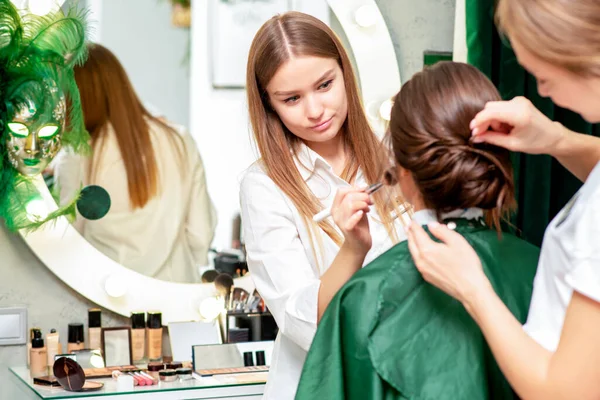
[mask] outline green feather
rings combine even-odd
[[[52,82],[59,87],[67,98],[69,104],[67,117],[68,125],[62,134],[62,143],[76,152],[86,154],[90,154],[89,135],[85,128],[79,93],[74,77],[73,67],[83,63],[87,56],[86,36],[89,31],[86,12],[71,7],[64,15],[61,10],[42,16],[27,14],[21,15],[9,0],[0,0],[0,216],[10,230],[35,230],[44,224],[61,216],[75,217],[78,194],[72,202],[60,208],[44,218],[35,218],[27,214],[27,203],[40,196],[32,180],[18,173],[10,163],[6,146],[9,133],[6,128],[7,108],[7,99],[34,99],[40,106],[44,104],[45,96],[44,91],[39,91],[39,85],[22,85],[26,82]]]

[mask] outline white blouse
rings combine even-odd
[[[290,200],[265,172],[259,161],[248,168],[241,182],[241,209],[248,266],[257,289],[265,301],[279,326],[279,334],[276,340],[264,398],[280,400],[291,399],[295,396],[303,364],[317,328],[317,306],[320,278],[331,264],[340,249],[327,234],[322,234],[324,253],[319,257],[318,245],[316,262],[309,234],[298,211]],[[312,192],[320,199],[323,209],[332,205],[337,189],[351,186],[333,172],[332,167],[321,157],[306,146],[301,146],[296,163],[303,178]],[[377,214],[374,207],[368,215],[373,245],[366,257],[363,266],[394,245],[384,225],[377,220]],[[375,182],[366,182],[360,170],[356,179],[356,186],[364,186]],[[398,240],[404,240],[406,235],[397,221]]]
[[[107,190],[111,198],[111,209],[104,218],[94,221],[85,220],[80,215],[73,225],[89,242],[109,257],[127,267],[148,276],[171,281],[192,283],[200,282],[199,267],[208,264],[207,254],[214,235],[216,223],[216,212],[207,190],[204,168],[198,149],[192,137],[181,127],[172,125],[180,135],[183,145],[182,163],[168,135],[161,127],[151,122],[151,138],[155,154],[159,176],[159,194],[150,200],[143,208],[133,210],[130,205],[127,176],[122,156],[112,127],[108,126],[104,137],[104,150],[99,161],[95,182],[90,182],[88,178],[91,159],[70,153],[63,153],[57,161],[55,172],[57,184],[60,190],[61,203],[67,203],[81,186],[96,184]]]
[[[561,210],[549,225],[544,236],[538,268],[534,282],[534,288],[528,318],[524,328],[531,337],[548,350],[555,351],[558,346],[567,309],[574,290],[600,303],[600,162],[595,167],[582,187],[566,206]]]

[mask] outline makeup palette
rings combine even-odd
[[[113,367],[97,368],[87,368],[83,370],[86,378],[110,378],[113,371],[128,372],[139,372],[142,370],[138,367],[131,365],[126,366]]]

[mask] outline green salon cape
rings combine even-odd
[[[517,398],[498,367],[480,330],[461,303],[424,281],[414,265],[406,242],[401,242],[356,273],[332,300],[321,321],[305,363],[296,398],[301,400],[372,399],[399,399],[472,400]],[[474,248],[481,260],[485,272],[498,295],[520,322],[524,323],[527,315],[539,253],[539,248],[505,232],[499,240],[497,232],[484,227],[482,221],[458,219],[456,231],[460,232]]]

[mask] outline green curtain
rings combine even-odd
[[[468,56],[468,62],[478,68],[488,76],[498,88],[503,98],[508,100],[516,96],[524,96],[531,100],[533,104],[550,118],[560,122],[568,128],[577,132],[600,136],[599,126],[586,123],[579,115],[554,105],[550,99],[539,97],[535,78],[529,74],[519,65],[513,52],[506,40],[501,39],[494,24],[494,0],[466,0],[466,28]],[[528,155],[514,152],[513,159],[518,209],[513,221],[519,235],[534,244],[541,245],[545,228],[555,215],[581,186],[581,182],[551,157],[543,155]]]

